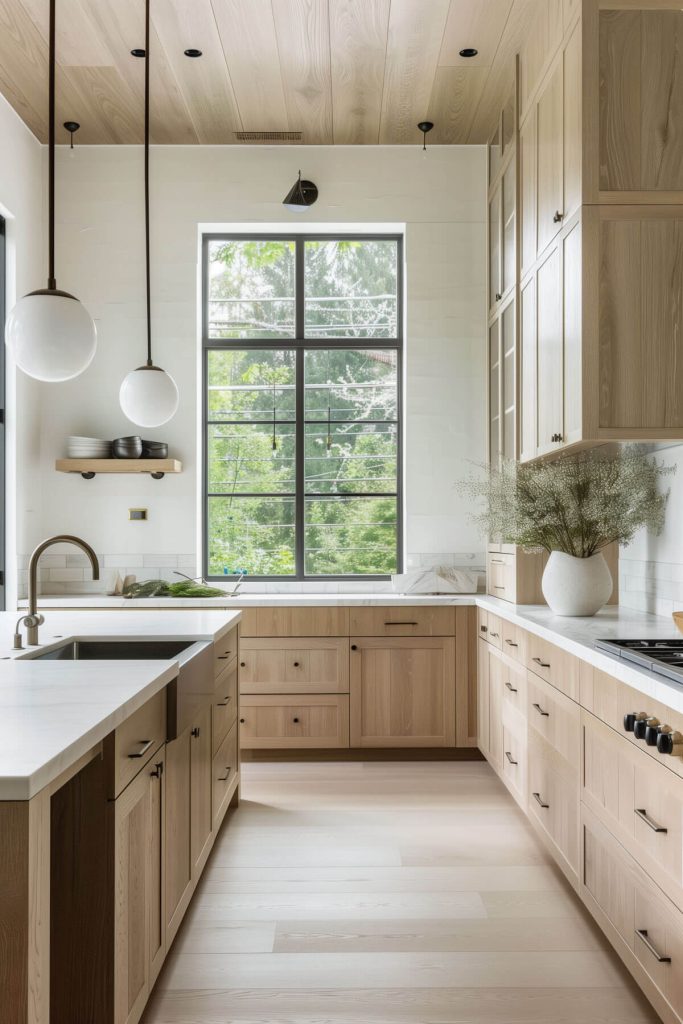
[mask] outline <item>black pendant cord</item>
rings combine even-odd
[[[145,31],[145,87],[144,110],[144,151],[145,227],[146,277],[147,350],[147,367],[153,366],[152,358],[151,315],[150,241],[150,213],[149,190],[149,125],[150,39],[150,0],[146,0]]]
[[[48,143],[48,290],[56,290],[55,267],[55,219],[54,214],[55,192],[55,77],[56,55],[56,0],[50,0],[49,49],[49,112]]]

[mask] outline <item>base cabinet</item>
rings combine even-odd
[[[163,960],[166,946],[163,913],[164,892],[162,884],[165,842],[164,829],[165,754],[163,746],[154,756],[153,763],[141,772],[115,803],[115,962],[114,1024],[131,1024],[138,1021]]]
[[[166,817],[165,826],[166,848],[165,871],[165,922],[167,942],[169,946],[176,933],[190,899],[192,886],[192,850],[190,809],[191,803],[191,776],[190,772],[191,744],[190,730],[188,729],[175,740],[167,745],[166,770]]]
[[[350,683],[351,707],[350,735],[352,747],[437,747],[455,746],[455,703],[454,680],[455,642],[451,637],[393,638],[359,638],[352,639]]]

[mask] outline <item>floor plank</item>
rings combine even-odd
[[[242,804],[224,827],[143,1019],[144,1024],[506,1024],[650,1024],[657,1018],[534,835],[524,817],[485,762],[456,762],[283,764],[262,762],[245,765]]]

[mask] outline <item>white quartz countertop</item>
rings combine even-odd
[[[114,661],[35,661],[25,657],[36,650],[13,651],[12,640],[17,614],[0,612],[0,800],[27,800],[53,781],[175,677],[179,668],[176,660]],[[239,621],[239,611],[149,611],[129,616],[104,612],[49,612],[40,631],[41,649],[77,639],[169,639],[214,642]]]
[[[40,597],[38,601],[38,609],[55,608],[113,609],[176,608],[224,608],[231,609],[274,606],[292,607],[337,606],[412,606],[421,604],[435,606],[474,605],[478,594],[423,595],[417,594],[402,595],[391,592],[371,592],[355,594],[322,592],[318,593],[273,593],[261,592],[251,594],[247,592],[234,597],[197,598],[193,599],[171,598],[140,598],[134,599],[112,596],[65,595]],[[19,602],[20,608],[25,608],[28,603],[24,600]]]

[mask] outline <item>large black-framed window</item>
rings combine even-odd
[[[223,234],[203,236],[204,575],[211,580],[246,571],[251,579],[291,580],[334,579],[382,579],[402,569],[402,412],[401,405],[403,326],[402,236],[391,234]]]
[[[6,536],[6,489],[5,414],[6,393],[5,386],[5,357],[4,344],[0,343],[0,609],[4,610],[6,606],[5,540]],[[6,223],[4,218],[0,215],[0,335],[4,335],[4,328],[6,317],[6,278],[7,274],[6,247]]]

